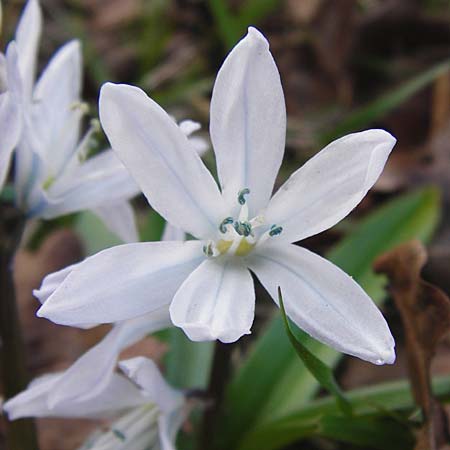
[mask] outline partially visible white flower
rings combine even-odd
[[[15,40],[7,46],[6,57],[0,53],[0,192],[3,187],[9,168],[12,153],[19,141],[23,127],[25,100],[30,97],[31,88],[34,78],[36,64],[37,48],[42,26],[40,8],[37,0],[29,0],[18,23]]]
[[[315,338],[341,351],[377,364],[392,363],[395,359],[395,343],[384,317],[360,286],[339,268],[317,255],[292,243],[321,232],[335,225],[354,209],[377,180],[396,141],[388,132],[376,129],[348,135],[331,143],[295,172],[285,184],[271,197],[276,176],[282,161],[285,143],[286,117],[283,92],[279,74],[267,41],[255,28],[249,28],[248,34],[229,54],[219,72],[214,86],[211,103],[210,131],[221,189],[196,153],[185,149],[191,146],[185,136],[162,108],[137,87],[107,83],[102,88],[100,98],[100,119],[113,149],[140,186],[152,207],[169,222],[199,240],[142,243],[119,246],[101,252],[82,262],[52,292],[43,284],[42,291],[50,294],[37,315],[67,325],[99,321],[112,322],[150,313],[170,303],[171,320],[194,341],[215,340],[232,342],[249,333],[254,319],[255,295],[251,270],[277,303],[277,288],[281,286],[287,314],[297,325]]]
[[[174,389],[165,381],[154,362],[147,358],[138,357],[120,362],[120,368],[132,382],[122,375],[115,373],[108,381],[106,388],[99,393],[86,399],[70,399],[53,407],[49,406],[48,399],[62,374],[45,375],[33,381],[27,389],[5,403],[3,407],[11,420],[27,417],[42,417],[113,418],[121,414],[121,417],[110,426],[108,431],[96,434],[81,449],[101,450],[111,449],[118,450],[144,450],[148,448],[159,448],[163,450],[174,450],[176,435],[188,412],[185,398],[182,392]]]
[[[168,304],[149,314],[132,319],[115,323],[110,332],[106,334],[104,338],[83,355],[64,372],[53,386],[52,391],[48,396],[47,402],[50,408],[55,408],[59,404],[64,404],[70,401],[85,401],[100,394],[108,386],[116,368],[120,352],[145,337],[160,330],[173,326],[169,316]],[[80,263],[78,263],[46,276],[43,289],[33,292],[42,303],[46,302],[53,289],[61,283]],[[170,239],[170,234],[178,232],[172,227],[166,226],[165,236]],[[86,328],[99,324],[81,324],[81,327]],[[184,234],[178,236],[181,240],[185,239]]]
[[[121,450],[145,450],[150,449],[175,450],[175,442],[177,433],[186,418],[188,409],[182,394],[169,386],[163,378],[152,361],[143,357],[139,357],[120,362],[120,367],[142,390],[152,401],[139,408],[135,408],[112,424],[109,430],[92,437],[80,450],[104,450],[108,449]]]
[[[42,14],[38,0],[28,0],[17,26],[15,40],[8,45],[6,58],[0,54],[0,191],[3,186],[9,167],[12,154],[15,149],[15,194],[17,206],[30,217],[39,217],[47,219],[85,209],[91,209],[100,216],[108,227],[126,241],[138,241],[134,215],[128,200],[140,192],[137,186],[121,163],[110,150],[92,158],[86,159],[94,127],[80,141],[80,129],[86,107],[80,100],[82,73],[81,52],[79,41],[69,42],[56,52],[35,84],[38,47],[42,29]]]
[[[79,41],[71,41],[60,48],[51,59],[35,84],[36,62],[42,19],[38,0],[29,0],[18,26],[16,36],[23,88],[23,99],[25,124],[16,152],[15,186],[18,206],[30,217],[39,217],[47,219],[90,208],[95,213],[97,208],[102,208],[99,215],[108,227],[126,241],[138,241],[134,216],[128,200],[139,193],[139,189],[129,176],[128,172],[109,149],[91,158],[87,158],[93,135],[100,127],[94,123],[90,130],[80,140],[80,130],[87,107],[81,101],[82,71],[81,47]],[[107,215],[108,208],[115,211],[114,215]]]
[[[154,313],[125,321],[116,323],[110,332],[98,343],[83,355],[64,372],[49,394],[47,401],[50,408],[57,407],[70,401],[86,401],[100,395],[108,386],[117,367],[117,362],[121,351],[134,344],[149,335],[163,329],[173,326],[170,320],[168,308],[164,307]]]

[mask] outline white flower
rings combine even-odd
[[[346,136],[330,144],[302,167],[270,198],[284,150],[286,121],[284,100],[279,74],[265,38],[254,28],[249,28],[248,34],[230,53],[219,72],[214,88],[211,105],[210,132],[216,159],[221,190],[196,153],[186,151],[190,144],[163,109],[136,87],[108,83],[102,87],[100,102],[100,119],[114,150],[140,186],[151,205],[170,223],[197,238],[191,241],[130,244],[109,249],[87,259],[68,273],[58,286],[47,287],[45,280],[40,292],[46,292],[48,299],[37,314],[66,325],[96,322],[113,322],[149,313],[169,303],[172,321],[194,341],[217,339],[231,343],[249,332],[254,318],[255,293],[250,268],[277,303],[277,286],[282,288],[287,314],[296,324],[314,337],[341,351],[378,364],[394,362],[394,341],[383,316],[363,290],[347,275],[328,261],[292,243],[323,231],[340,221],[358,204],[378,178],[396,139],[383,130],[371,130]]]
[[[78,41],[69,42],[56,52],[35,84],[35,76],[38,47],[42,26],[41,10],[37,0],[30,0],[25,8],[18,25],[14,42],[9,45],[8,52],[16,56],[18,69],[8,82],[13,99],[22,126],[6,133],[9,143],[0,142],[1,182],[6,175],[12,150],[16,149],[15,182],[16,205],[30,217],[52,218],[84,209],[91,209],[117,234],[125,241],[137,241],[137,235],[133,212],[128,200],[140,191],[111,149],[91,158],[86,158],[91,142],[94,127],[80,140],[81,124],[86,108],[80,101],[82,74],[81,49]],[[9,123],[0,113],[1,126]]]
[[[63,373],[45,375],[33,381],[27,389],[5,403],[3,407],[11,420],[26,417],[108,418],[123,414],[110,428],[108,432],[100,433],[89,440],[83,449],[143,450],[156,447],[165,450],[173,450],[176,434],[188,414],[184,395],[167,384],[154,362],[142,356],[120,362],[120,368],[132,381],[117,373],[112,374],[103,390],[87,398],[69,399],[50,408],[48,400]]]

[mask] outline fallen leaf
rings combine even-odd
[[[418,434],[415,450],[442,450],[449,439],[445,413],[441,406],[433,397],[431,389],[430,367],[438,344],[450,329],[450,300],[444,292],[435,286],[423,280],[420,275],[427,258],[427,251],[420,242],[415,240],[401,245],[377,259],[374,266],[375,272],[386,274],[389,280],[389,290],[401,315],[405,336],[408,364],[412,390],[417,404],[421,407],[424,418],[423,425]]]

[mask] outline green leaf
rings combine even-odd
[[[207,387],[213,355],[214,346],[214,342],[193,342],[187,338],[183,331],[178,328],[172,328],[168,330],[168,336],[167,341],[170,347],[165,359],[166,375],[168,381],[174,386],[184,389],[203,389]]]
[[[253,427],[270,422],[297,411],[310,401],[318,391],[319,385],[307,370],[299,367],[296,352],[284,339],[284,326],[281,318],[278,314],[270,323],[265,333],[259,338],[249,356],[237,372],[228,387],[225,398],[224,413],[219,431],[221,437],[220,448],[234,448],[243,434]],[[384,298],[383,278],[375,276],[371,268],[372,263],[378,255],[400,243],[413,238],[428,241],[439,219],[440,204],[438,191],[433,188],[426,188],[414,193],[401,196],[385,205],[360,222],[354,229],[352,233],[325,256],[352,276],[379,305]],[[334,366],[342,356],[332,349],[308,338],[304,333],[301,342],[324,363]]]
[[[15,190],[13,185],[12,184],[8,184],[3,187],[3,190],[0,190],[0,200],[3,201],[9,202],[13,202],[15,198]]]
[[[414,444],[414,438],[410,429],[389,418],[383,417],[355,417],[350,420],[337,416],[325,416],[320,420],[317,435],[331,439],[334,441],[339,441],[377,450],[410,450]]]
[[[156,211],[152,210],[147,215],[146,219],[144,223],[140,229],[140,235],[141,241],[158,241],[161,239],[164,229],[165,225],[165,221]]]
[[[228,49],[234,46],[241,37],[241,32],[240,25],[236,17],[231,12],[226,1],[224,0],[209,0],[209,6],[223,43]]]
[[[209,0],[209,6],[212,14],[217,26],[222,41],[227,49],[232,48],[245,34],[248,26],[255,25],[262,20],[270,15],[275,8],[279,5],[280,0],[248,0],[242,3],[241,7],[234,15],[230,10],[227,0]]]
[[[336,400],[341,410],[345,415],[350,416],[352,415],[352,410],[351,405],[340,388],[334,377],[332,370],[312,353],[296,338],[291,330],[288,318],[287,318],[282,297],[281,288],[278,286],[278,295],[281,313],[286,332],[291,343],[300,358],[306,367],[323,388],[327,390],[336,397]]]
[[[250,25],[254,25],[268,16],[273,12],[280,3],[280,0],[247,0],[241,8],[239,12],[239,19],[243,32]]]
[[[339,137],[362,128],[375,121],[380,119],[399,106],[419,91],[431,83],[437,78],[450,70],[450,59],[434,66],[374,101],[358,109],[348,116],[335,128],[331,132],[323,134],[319,140],[324,144],[326,144]]]
[[[238,450],[275,450],[295,441],[321,434],[320,422],[324,416],[330,417],[336,415],[338,409],[334,397],[326,397],[312,402],[295,412],[273,422],[256,427],[249,431],[240,442]],[[375,416],[380,415],[380,410],[410,412],[416,407],[411,392],[409,383],[406,379],[357,389],[347,392],[347,397],[351,402],[353,410],[355,416]],[[450,401],[450,376],[440,376],[433,379],[433,391],[435,396],[442,401]],[[332,436],[329,430],[328,437],[338,438],[336,434]],[[351,419],[344,419],[350,423]]]
[[[85,250],[86,256],[92,255],[104,249],[124,243],[117,236],[108,229],[105,225],[96,215],[89,211],[83,211],[76,215],[73,227],[80,237],[82,239]]]

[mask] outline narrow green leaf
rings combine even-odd
[[[325,416],[332,416],[339,412],[334,397],[326,397],[309,403],[295,412],[273,422],[256,427],[248,432],[238,446],[238,450],[273,450],[287,445],[295,441],[320,434],[320,420]],[[411,393],[409,381],[401,380],[357,389],[347,392],[347,397],[351,402],[353,410],[355,416],[375,416],[380,414],[380,409],[403,412],[410,412],[416,407]],[[442,401],[450,401],[450,376],[440,376],[433,379],[433,391],[435,396]]]
[[[277,315],[256,343],[245,362],[237,372],[228,387],[225,400],[224,413],[220,431],[221,440],[219,448],[233,448],[242,435],[255,426],[271,422],[299,410],[312,399],[320,386],[307,370],[299,370],[296,352],[284,339],[284,328],[281,317]],[[395,199],[374,212],[353,229],[352,233],[325,256],[352,276],[379,305],[384,298],[383,278],[375,276],[371,268],[372,263],[378,255],[400,243],[413,238],[428,241],[438,221],[440,208],[439,193],[435,188],[427,188]],[[339,361],[341,355],[331,348],[310,339],[303,332],[302,343],[321,360],[332,367]]]
[[[332,370],[305,347],[300,340],[297,340],[292,331],[285,310],[280,286],[278,289],[278,295],[281,312],[286,332],[291,343],[300,358],[306,367],[323,388],[327,390],[336,397],[336,400],[341,410],[345,415],[350,416],[352,415],[352,409],[351,405],[340,388],[334,377]]]
[[[325,416],[320,420],[317,435],[328,438],[333,440],[378,450],[410,450],[414,444],[414,437],[410,429],[403,426],[389,418],[383,417],[354,417],[350,420],[337,416]]]
[[[348,116],[336,127],[331,132],[322,134],[319,140],[325,144],[339,137],[362,128],[375,121],[380,119],[399,106],[419,91],[431,83],[437,78],[450,70],[450,59],[440,63],[420,74],[372,102],[358,109]]]
[[[265,18],[274,11],[279,4],[280,4],[280,0],[247,0],[244,4],[239,11],[239,19],[241,26],[244,31],[250,25],[254,25]]]
[[[241,31],[239,21],[230,11],[227,2],[224,0],[209,0],[209,6],[212,14],[217,26],[222,41],[226,48],[229,49],[234,46],[241,37]]]

